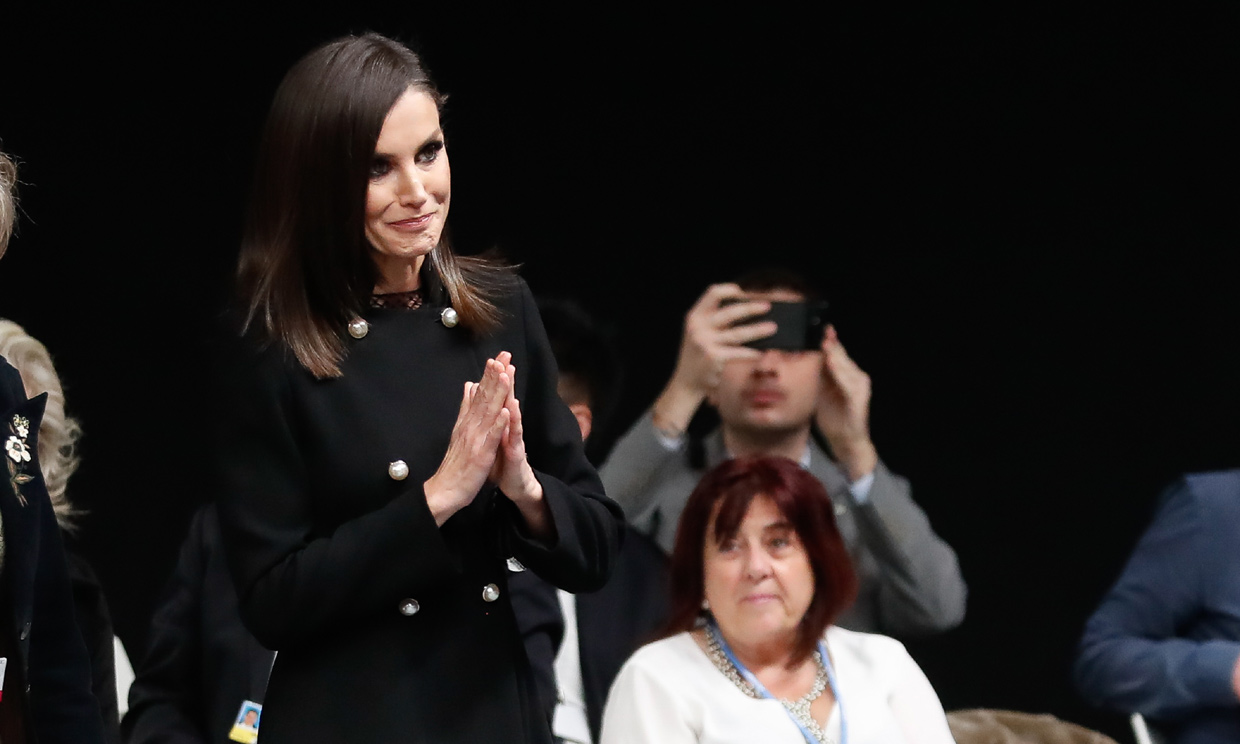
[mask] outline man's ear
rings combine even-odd
[[[569,409],[575,417],[578,423],[580,429],[583,442],[587,440],[592,430],[592,411],[589,405],[584,403],[576,403],[569,406]]]

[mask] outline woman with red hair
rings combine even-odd
[[[820,744],[949,744],[953,742],[941,704],[927,679],[899,642],[884,636],[852,632],[831,624],[856,596],[857,581],[827,494],[818,480],[794,462],[776,456],[730,459],[706,474],[688,500],[680,522],[672,560],[672,636],[642,648],[625,665],[612,688],[603,723],[602,744],[782,742]]]

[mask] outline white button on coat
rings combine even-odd
[[[482,591],[482,597],[485,602],[494,602],[499,598],[500,594],[498,586],[494,583],[490,583],[485,586]]]
[[[369,328],[368,322],[361,318],[356,318],[348,323],[348,331],[351,336],[356,339],[362,339],[368,334]]]
[[[411,616],[419,612],[420,608],[420,604],[417,600],[410,598],[402,600],[399,606],[399,612],[406,617]]]
[[[405,461],[401,460],[397,460],[390,463],[388,469],[389,476],[394,480],[400,481],[405,479],[409,474],[409,468]]]
[[[459,323],[459,316],[457,312],[454,308],[448,307],[441,312],[441,321],[446,328],[453,328]]]

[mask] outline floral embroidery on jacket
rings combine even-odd
[[[22,486],[33,480],[33,476],[27,473],[25,465],[33,460],[27,440],[29,433],[29,420],[19,415],[14,415],[9,424],[10,434],[5,443],[6,462],[10,475],[10,481],[13,491],[21,505],[25,506],[27,502],[21,490]]]

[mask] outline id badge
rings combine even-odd
[[[243,744],[255,744],[257,740],[262,708],[262,705],[245,699],[241,706],[236,721],[229,734],[229,740]]]

